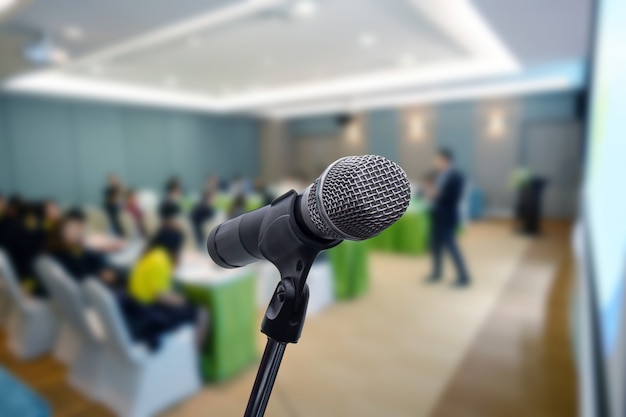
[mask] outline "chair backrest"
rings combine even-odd
[[[113,294],[101,283],[96,279],[91,278],[84,285],[84,290],[88,303],[95,311],[102,325],[105,334],[104,341],[105,349],[116,356],[129,361],[133,361],[133,344],[124,322],[119,308]]]
[[[8,256],[4,250],[0,249],[0,279],[4,288],[6,289],[13,303],[21,308],[24,306],[24,297]]]
[[[184,216],[179,216],[177,220],[178,223],[184,238],[184,248],[190,250],[197,250],[198,246],[193,230],[193,228],[188,218]]]
[[[87,307],[79,286],[54,260],[46,256],[41,256],[35,262],[35,268],[38,275],[42,280],[51,297],[53,303],[57,311],[70,326],[84,338],[94,343],[97,341],[97,337],[87,318]]]
[[[146,189],[142,189],[137,192],[137,200],[139,206],[143,212],[152,212],[156,213],[159,203],[159,194],[152,190]]]
[[[143,219],[143,223],[145,228],[146,236],[147,238],[151,238],[157,231],[159,227],[159,219],[157,213],[154,211],[144,211]]]

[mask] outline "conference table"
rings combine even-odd
[[[216,266],[207,254],[194,250],[185,250],[175,273],[176,283],[184,294],[195,304],[205,308],[210,314],[211,326],[209,338],[201,353],[201,367],[205,381],[223,381],[241,371],[258,358],[256,339],[259,325],[257,311],[270,296],[278,280],[277,272],[267,263],[254,266],[227,270]],[[311,313],[315,314],[336,300],[354,299],[366,293],[370,286],[370,275],[369,254],[372,250],[414,255],[419,255],[427,250],[429,223],[425,205],[420,200],[412,200],[408,210],[396,223],[376,237],[365,241],[346,241],[320,255],[308,282],[316,288],[312,292]],[[88,242],[92,246],[107,249],[110,264],[129,270],[144,250],[145,242],[140,239],[120,241],[106,235],[91,235]],[[226,207],[226,197],[222,196],[221,204]],[[250,206],[260,204],[256,200]]]

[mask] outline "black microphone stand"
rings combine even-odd
[[[287,343],[297,343],[301,335],[305,319],[309,296],[309,291],[306,280],[314,260],[321,251],[337,245],[342,240],[324,241],[308,236],[298,224],[295,206],[299,198],[294,190],[274,200],[272,206],[278,208],[263,220],[259,242],[260,252],[277,267],[281,275],[281,279],[273,295],[265,314],[260,330],[269,337],[251,393],[244,417],[262,417],[266,409]]]

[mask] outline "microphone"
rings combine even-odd
[[[375,236],[398,220],[406,211],[411,195],[408,177],[399,165],[381,156],[373,155],[343,157],[329,165],[316,181],[298,194],[293,190],[274,200],[271,204],[224,222],[211,231],[207,241],[207,249],[214,262],[223,268],[237,268],[265,258],[277,265],[295,247],[304,247],[316,252],[333,247],[345,240],[364,240]]]

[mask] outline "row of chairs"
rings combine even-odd
[[[128,332],[113,294],[96,279],[87,279],[84,285],[77,284],[53,259],[43,256],[36,260],[35,268],[49,292],[49,300],[31,298],[21,291],[8,257],[0,249],[0,292],[4,300],[9,301],[10,308],[2,319],[8,334],[8,347],[18,358],[29,359],[50,352],[69,367],[69,383],[88,397],[105,405],[119,416],[128,417],[149,417],[195,393],[201,388],[193,329],[188,325],[166,336],[158,350],[154,353],[142,344],[133,341]]]

